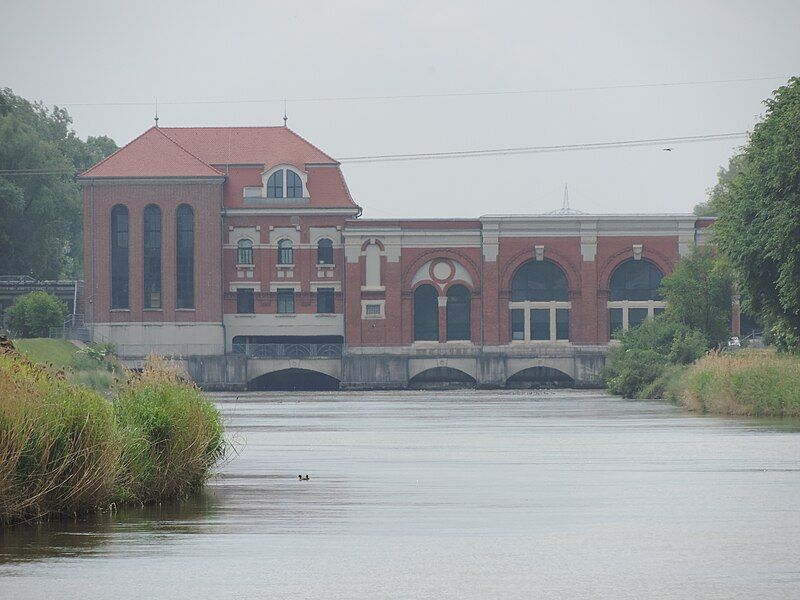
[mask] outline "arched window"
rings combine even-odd
[[[366,246],[365,253],[365,287],[373,289],[377,289],[381,287],[381,265],[380,248],[377,244],[373,243]]]
[[[299,175],[293,171],[286,169],[286,198],[302,198],[303,194],[303,190],[302,181]]]
[[[301,177],[298,173],[291,169],[285,169],[281,168],[273,172],[267,180],[267,198],[273,198],[277,199],[286,198],[303,198],[303,182]]]
[[[293,245],[291,240],[283,239],[278,242],[278,264],[283,265],[289,265],[293,264]]]
[[[509,304],[511,316],[511,339],[515,341],[556,341],[569,339],[569,311],[570,307],[568,282],[565,274],[559,266],[549,261],[530,260],[519,267],[512,278],[511,287],[511,300]]]
[[[283,170],[277,170],[269,178],[267,182],[267,198],[284,198],[283,181]]]
[[[323,238],[318,241],[317,246],[317,264],[329,265],[334,263],[333,256],[333,242],[329,239]]]
[[[183,204],[178,207],[176,218],[176,291],[177,309],[190,309],[195,307],[194,292],[194,211],[188,204]]]
[[[237,265],[250,265],[254,264],[253,253],[253,242],[248,239],[240,239],[237,244]]]
[[[471,294],[468,288],[459,284],[450,287],[447,292],[446,318],[447,334],[447,340],[470,340],[471,336]]]
[[[115,205],[111,212],[111,309],[129,309],[129,240],[128,236],[129,224],[129,216],[128,209],[122,205]]]
[[[629,259],[618,266],[612,274],[609,284],[609,299],[608,303],[610,331],[612,335],[619,330],[626,330],[630,327],[638,325],[662,312],[667,305],[662,299],[660,292],[660,285],[663,275],[657,267],[648,261]]]
[[[432,285],[424,284],[416,288],[414,292],[414,341],[438,341],[439,337],[438,292]]]
[[[144,211],[144,291],[144,309],[160,309],[162,305],[161,282],[161,209],[154,205],[148,205]]]

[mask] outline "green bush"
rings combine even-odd
[[[149,361],[142,375],[132,375],[113,403],[96,392],[68,383],[62,374],[54,375],[43,367],[11,353],[0,353],[0,525],[27,520],[83,513],[124,502],[155,502],[185,496],[204,484],[212,466],[224,456],[225,446],[220,416],[214,407],[194,385],[183,381],[162,361]],[[69,376],[79,378],[112,377],[107,371],[90,371]]]
[[[671,320],[665,316],[659,316],[625,332],[619,337],[620,345],[610,350],[602,377],[605,384],[609,391],[627,398],[658,398],[663,397],[667,379],[661,380],[668,374],[673,376],[671,366],[689,364],[704,354],[708,349],[708,343],[703,333]]]
[[[23,338],[48,337],[50,327],[59,327],[63,325],[67,309],[65,304],[52,295],[42,291],[34,291],[16,298],[12,306],[6,311],[5,326],[14,336]]]

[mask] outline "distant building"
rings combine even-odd
[[[286,127],[152,128],[81,175],[84,192],[86,320],[96,339],[115,343],[121,355],[134,360],[150,352],[183,356],[194,376],[210,386],[302,385],[315,372],[352,387],[389,387],[452,381],[482,385],[529,385],[550,377],[589,385],[602,362],[612,331],[639,323],[665,309],[658,292],[659,281],[695,243],[702,243],[711,220],[687,215],[490,215],[475,219],[362,220],[337,161]]]

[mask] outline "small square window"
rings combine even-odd
[[[381,308],[380,304],[367,304],[365,311],[367,315],[372,316],[377,316],[381,314]]]

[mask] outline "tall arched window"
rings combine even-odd
[[[111,212],[111,309],[129,309],[129,216],[128,209],[122,205],[115,205]]]
[[[381,287],[381,251],[379,245],[372,243],[366,246],[365,252],[365,287],[373,289],[377,289]]]
[[[439,325],[438,292],[432,285],[424,284],[416,288],[414,292],[414,337],[415,341],[438,341],[439,337]]]
[[[148,205],[144,211],[144,309],[158,309],[162,307],[161,283],[161,209],[154,205]]]
[[[178,207],[176,218],[176,293],[177,309],[190,309],[195,307],[194,290],[194,211],[188,204],[183,204]]]
[[[293,245],[291,240],[283,239],[278,242],[278,264],[283,265],[289,265],[293,264]]]
[[[284,198],[283,187],[283,170],[278,170],[270,176],[267,182],[267,198]]]
[[[511,283],[511,301],[509,305],[511,316],[511,339],[517,341],[553,341],[569,339],[569,311],[570,307],[568,282],[564,271],[555,263],[548,261],[530,260],[517,269]]]
[[[248,239],[240,239],[237,243],[237,265],[250,265],[254,264],[253,251],[253,242]]]
[[[660,294],[660,285],[663,274],[655,265],[646,260],[629,259],[618,266],[612,274],[609,284],[609,299],[608,303],[610,330],[611,334],[619,330],[626,330],[630,327],[638,325],[662,312],[666,306]]]
[[[302,180],[298,174],[291,170],[287,169],[286,172],[286,198],[302,198],[303,192]]]
[[[457,284],[450,287],[447,292],[446,318],[447,334],[447,340],[470,340],[471,336],[471,294],[468,288],[463,285]]]
[[[318,241],[317,246],[317,264],[329,265],[334,263],[333,256],[333,242],[329,239],[323,238]]]

